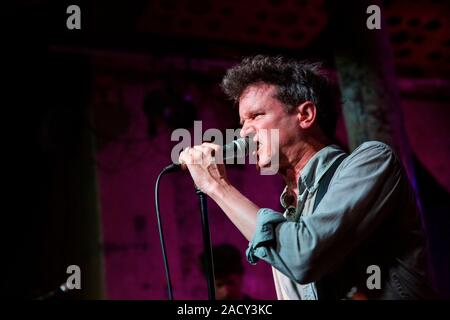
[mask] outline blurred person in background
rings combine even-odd
[[[243,292],[243,286],[245,269],[242,263],[242,258],[239,249],[230,244],[221,244],[212,247],[214,267],[215,289],[216,287],[215,294],[217,300],[251,300],[251,297]],[[205,257],[203,252],[199,257],[199,262],[202,273],[205,274]]]

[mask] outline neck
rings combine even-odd
[[[306,138],[303,142],[298,144],[298,148],[294,148],[290,160],[288,156],[288,164],[284,170],[279,170],[287,186],[289,192],[294,194],[298,197],[298,182],[303,169],[311,158],[320,150],[329,144],[329,140],[321,140],[310,138]]]

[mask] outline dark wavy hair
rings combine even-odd
[[[275,97],[284,104],[287,111],[291,110],[296,106],[306,101],[310,101],[314,103],[317,109],[317,123],[322,130],[329,138],[333,138],[335,133],[338,114],[338,109],[339,103],[337,87],[325,74],[321,67],[321,63],[312,63],[304,61],[303,62],[292,60],[279,56],[274,57],[262,55],[256,55],[256,56],[244,58],[241,63],[228,70],[222,81],[221,86],[226,95],[237,104],[243,92],[248,86],[259,83],[265,83],[277,86],[277,93]]]

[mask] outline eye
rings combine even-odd
[[[254,119],[256,119],[260,118],[263,114],[264,113],[258,113],[260,114],[256,114],[254,117]]]

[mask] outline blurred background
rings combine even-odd
[[[430,264],[434,285],[442,297],[450,298],[449,228],[450,224],[450,125],[450,4],[444,0],[343,1],[309,0],[228,0],[44,1],[17,1],[2,12],[3,32],[3,79],[6,86],[2,101],[6,199],[2,212],[2,276],[0,290],[2,296],[33,299],[57,289],[68,277],[66,270],[69,265],[80,265],[82,290],[75,290],[62,298],[75,299],[168,299],[155,215],[153,190],[157,175],[170,161],[171,149],[179,142],[170,140],[173,130],[184,127],[192,132],[194,120],[202,120],[203,131],[209,128],[227,129],[240,127],[237,110],[220,91],[219,84],[226,70],[245,56],[259,54],[283,55],[301,60],[321,61],[340,86],[343,104],[335,141],[350,151],[364,140],[378,139],[391,144],[400,155],[420,197],[426,230],[430,243]],[[202,250],[201,225],[197,198],[189,175],[180,173],[165,177],[161,183],[161,208],[175,299],[207,299],[206,282],[197,262]],[[260,176],[252,165],[228,167],[229,180],[259,206],[280,209],[279,196],[284,186],[278,176]],[[270,267],[262,262],[252,267],[241,256],[245,272],[242,291],[255,299],[275,299]],[[212,244],[233,244],[243,255],[248,243],[214,203],[209,201]],[[381,6],[382,30],[368,30],[366,9],[371,3]],[[81,30],[68,30],[66,8],[75,3],[81,8]]]

